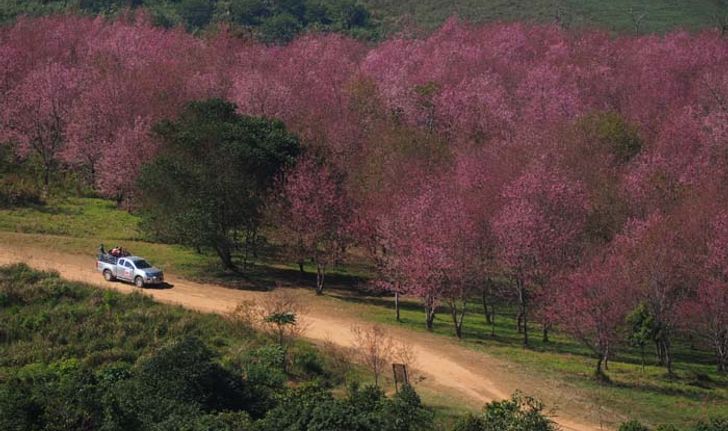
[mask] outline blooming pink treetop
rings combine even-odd
[[[493,229],[500,245],[503,263],[514,272],[522,274],[529,283],[536,282],[556,273],[573,261],[577,250],[589,207],[585,191],[580,183],[570,180],[556,170],[546,168],[542,162],[527,171],[504,191],[505,204],[493,222]]]

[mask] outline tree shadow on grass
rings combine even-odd
[[[714,401],[722,401],[728,399],[723,393],[713,391],[722,387],[716,382],[706,382],[698,386],[694,384],[694,380],[676,376],[669,378],[665,376],[665,383],[682,383],[688,386],[679,387],[674,385],[661,385],[653,383],[635,382],[613,382],[606,384],[612,387],[638,392],[659,394],[669,396],[680,396],[697,402]]]
[[[208,276],[197,276],[196,279],[203,281],[216,283],[231,288],[258,291],[270,291],[279,286],[292,288],[313,289],[315,285],[316,275],[309,272],[302,274],[297,269],[283,268],[262,263],[250,264],[238,272],[222,270],[219,265],[213,263],[197,271],[198,273],[209,274]],[[325,290],[345,290],[353,293],[357,293],[357,286],[365,284],[365,279],[351,275],[334,273],[326,275]]]

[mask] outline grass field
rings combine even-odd
[[[418,24],[428,29],[437,27],[452,14],[473,22],[510,21],[520,20],[543,23],[553,23],[557,15],[561,15],[561,22],[568,26],[575,27],[594,26],[608,30],[620,32],[634,32],[635,27],[633,18],[645,14],[640,28],[640,32],[663,32],[677,28],[697,29],[715,25],[715,15],[725,14],[728,4],[719,0],[609,0],[474,0],[446,1],[434,0],[365,0],[365,2],[383,22],[386,29],[391,31],[401,27],[408,15]]]
[[[675,360],[676,377],[667,377],[664,369],[654,365],[654,352],[647,349],[648,364],[643,373],[637,351],[624,347],[611,362],[608,373],[613,383],[606,385],[597,383],[593,377],[594,361],[589,352],[576,341],[557,333],[551,334],[549,344],[541,341],[538,327],[533,327],[531,348],[525,349],[521,346],[521,338],[515,329],[514,314],[507,303],[498,306],[494,336],[483,318],[479,304],[474,302],[469,306],[464,331],[463,346],[506,359],[525,372],[549,379],[605,408],[604,415],[611,415],[619,411],[620,419],[637,418],[651,424],[669,423],[686,425],[702,418],[717,415],[728,416],[728,376],[717,374],[709,352],[695,349],[686,339],[676,343]],[[30,235],[0,234],[0,241],[21,239],[40,247],[59,247],[74,253],[92,254],[100,241],[108,245],[118,242],[165,269],[187,278],[218,282],[237,287],[270,288],[277,283],[293,285],[312,285],[312,280],[301,280],[294,265],[284,263],[272,247],[243,278],[220,271],[216,256],[207,252],[199,254],[187,248],[141,241],[137,217],[116,209],[112,203],[103,200],[75,198],[52,203],[44,207],[0,211],[0,231],[25,233]],[[416,331],[424,331],[423,312],[417,301],[407,299],[403,301],[401,323],[395,323],[392,298],[368,295],[357,291],[356,284],[364,282],[371,270],[360,258],[358,262],[339,269],[333,274],[325,300],[334,301],[338,307],[350,307],[352,313],[383,324],[403,326]],[[454,332],[446,310],[440,310],[434,329],[435,333],[444,337],[453,337]],[[453,415],[458,406],[440,409],[441,416]]]
[[[688,425],[697,419],[715,415],[728,416],[728,376],[716,373],[710,353],[693,349],[683,341],[676,346],[675,376],[671,378],[667,376],[664,368],[654,365],[654,350],[647,348],[647,365],[642,373],[638,351],[623,347],[610,363],[608,373],[612,384],[600,384],[594,378],[595,358],[580,344],[560,333],[551,333],[549,343],[542,343],[538,326],[532,327],[531,345],[527,350],[522,347],[522,339],[515,329],[514,313],[506,303],[497,307],[495,336],[491,336],[491,325],[486,324],[480,305],[474,302],[469,306],[464,328],[463,345],[514,362],[527,372],[565,384],[599,405],[606,407],[604,414],[611,417],[617,411],[623,420],[635,418],[654,425],[666,423]],[[359,314],[384,324],[395,324],[393,304],[389,298],[353,297],[345,292],[338,295],[330,294],[328,300],[356,304]],[[415,300],[405,300],[402,304],[400,325],[416,331],[425,331],[423,310]],[[447,309],[442,309],[435,321],[434,332],[445,337],[454,337],[454,331]]]

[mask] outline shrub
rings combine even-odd
[[[543,404],[537,399],[523,394],[517,391],[509,400],[495,401],[485,405],[481,416],[469,416],[456,423],[454,431],[518,431],[522,430],[535,431],[554,431],[558,429],[554,423],[543,414]]]
[[[728,431],[728,417],[723,417],[721,418],[712,418],[707,421],[702,421],[697,424],[693,429],[693,431]]]
[[[13,175],[9,175],[5,178],[0,178],[0,208],[8,208],[32,205],[43,205],[44,202],[39,191],[32,182]]]
[[[644,425],[638,421],[636,420],[631,420],[621,424],[619,428],[619,431],[649,431],[649,428]]]

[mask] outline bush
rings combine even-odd
[[[728,418],[724,417],[722,418],[713,418],[707,421],[702,421],[697,424],[693,429],[693,431],[728,431]]]
[[[308,347],[299,347],[293,357],[293,371],[300,376],[308,378],[315,378],[321,376],[326,376],[330,374],[325,371],[323,360],[316,349]]]
[[[481,416],[471,416],[461,419],[455,426],[455,431],[518,431],[522,430],[535,431],[557,431],[556,425],[542,413],[544,405],[535,398],[524,395],[517,391],[510,400],[495,401],[486,405]]]
[[[5,178],[0,179],[0,208],[8,208],[32,205],[43,205],[44,202],[38,189],[32,182],[13,175],[10,175]]]
[[[649,431],[649,428],[639,422],[639,421],[635,420],[631,420],[621,424],[619,428],[619,431]]]

